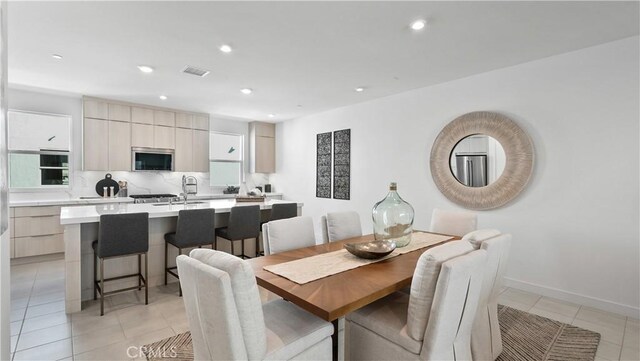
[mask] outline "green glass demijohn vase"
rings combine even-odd
[[[412,206],[401,198],[397,192],[397,184],[393,181],[390,185],[388,195],[382,200],[374,205],[372,214],[374,229],[374,236],[376,240],[390,240],[395,241],[397,247],[402,247],[406,246],[410,243],[415,212]]]

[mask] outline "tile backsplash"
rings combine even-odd
[[[140,172],[128,172],[116,171],[111,173],[114,181],[127,181],[128,187],[128,194],[168,193],[177,194],[181,193],[181,183],[183,174],[194,176],[198,179],[198,194],[221,194],[225,187],[213,187],[209,185],[210,179],[209,173],[182,172],[154,172],[150,171]],[[105,178],[107,172],[97,171],[76,171],[73,175],[70,189],[49,191],[39,190],[32,192],[12,192],[10,200],[19,201],[37,199],[47,200],[52,199],[60,199],[96,196],[95,186],[98,181]],[[269,174],[247,173],[244,178],[249,189],[269,183]]]

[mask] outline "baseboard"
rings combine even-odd
[[[505,277],[504,280],[504,286],[541,295],[599,309],[605,311],[639,319],[640,317],[640,308],[626,305],[610,301],[574,293],[558,289],[526,282]]]

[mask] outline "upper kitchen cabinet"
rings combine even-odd
[[[209,172],[209,132],[205,130],[194,129],[193,132],[192,154],[193,164],[193,171],[198,172]]]
[[[177,128],[193,129],[193,122],[194,116],[193,114],[183,113],[176,113],[175,123]]]
[[[109,120],[125,122],[131,122],[131,107],[126,105],[117,104],[113,104],[109,103],[108,106],[108,113]]]
[[[184,128],[175,128],[175,163],[174,170],[178,172],[191,171],[193,170],[193,151],[192,147],[193,141],[193,130]]]
[[[60,151],[70,151],[70,139],[71,117],[62,115],[54,115],[17,111],[8,111],[8,126],[9,130],[8,147],[9,150],[23,151],[45,151],[49,150]]]
[[[85,98],[83,102],[83,116],[89,118],[100,119],[107,120],[109,113],[108,104],[106,101],[95,99]]]
[[[194,116],[193,123],[193,127],[194,129],[205,130],[209,130],[209,119],[208,115],[201,114],[197,114]]]
[[[98,171],[109,170],[109,121],[105,120],[89,118],[85,118],[83,131],[84,137],[84,153],[84,170],[94,170]]]
[[[150,125],[154,124],[154,113],[153,109],[138,107],[131,107],[131,121],[134,123],[146,124],[150,124]]]
[[[170,109],[116,101],[85,97],[83,101],[84,107],[84,142],[83,157],[85,170],[116,171],[131,171],[132,147],[175,150],[175,170],[183,172],[193,171],[207,172],[209,156],[208,140],[209,118],[208,114],[196,113],[185,111],[174,111]],[[51,140],[61,141],[65,139],[62,135],[57,135]],[[69,136],[67,127],[66,140],[68,144]],[[46,133],[50,139],[53,134]],[[54,144],[50,140],[48,145]],[[46,128],[40,127],[41,131]]]
[[[131,127],[129,123],[114,121],[109,121],[109,129],[108,148],[109,152],[108,161],[109,166],[108,170],[113,171],[126,171],[131,170]]]
[[[176,115],[174,112],[159,110],[154,110],[154,125],[157,125],[171,127],[175,127],[176,125]]]
[[[131,123],[131,147],[139,147],[154,148],[154,126],[149,124],[143,124]]]
[[[175,132],[176,128],[172,127],[160,126],[153,126],[154,132],[154,148],[165,149],[175,149]]]
[[[250,146],[250,172],[255,173],[274,173],[276,168],[275,157],[275,124],[260,122],[251,122],[249,126]]]

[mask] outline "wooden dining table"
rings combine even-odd
[[[307,311],[333,324],[334,332],[332,336],[333,360],[338,360],[338,320],[347,314],[410,285],[417,262],[422,253],[430,248],[460,238],[454,236],[450,239],[439,243],[377,262],[369,264],[303,284],[296,283],[288,279],[265,270],[264,267],[296,260],[320,254],[341,250],[345,243],[365,242],[374,240],[373,234],[359,237],[288,251],[248,260],[254,271],[258,285],[289,301]]]

